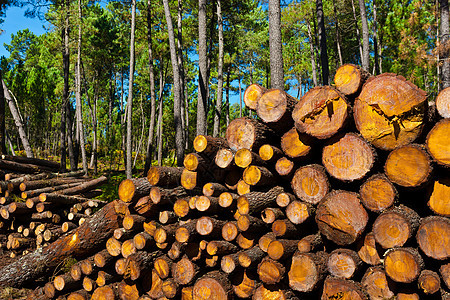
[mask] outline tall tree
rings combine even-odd
[[[64,23],[62,27],[61,35],[63,44],[63,64],[64,82],[63,95],[61,103],[61,119],[60,132],[61,136],[60,141],[60,168],[62,171],[66,170],[66,140],[67,114],[67,110],[69,99],[69,65],[70,61],[69,52],[69,0],[64,0],[64,8],[65,12]]]
[[[81,58],[82,36],[82,9],[81,5],[83,0],[78,0],[78,15],[79,21],[78,36],[77,53],[76,76],[76,105],[77,135],[79,140],[79,144],[81,149],[82,161],[83,171],[87,176],[88,170],[87,159],[85,145],[82,113],[81,92]]]
[[[363,0],[359,0],[360,13],[361,17],[362,28],[363,48],[363,56],[361,57],[362,65],[364,69],[369,71],[370,58],[369,39],[369,34],[368,21],[366,12],[365,1]]]
[[[6,147],[6,137],[5,118],[5,100],[3,88],[3,84],[0,84],[0,154],[7,154]],[[0,82],[4,81],[3,80],[2,78],[2,74],[0,71]]]
[[[151,0],[147,0],[147,36],[148,50],[149,62],[148,66],[149,70],[150,92],[151,107],[150,118],[150,123],[148,137],[146,156],[144,168],[144,175],[147,173],[151,165],[152,154],[154,142],[154,129],[155,125],[156,105],[155,79],[154,74],[153,62],[152,39],[152,17]]]
[[[188,149],[188,144],[187,139],[188,141],[188,109],[187,111],[188,102],[185,98],[185,81],[186,83],[185,74],[183,52],[183,45],[182,22],[182,15],[183,9],[182,4],[183,0],[178,0],[177,21],[177,58],[180,77],[180,94],[181,116],[183,132],[183,138],[185,141],[185,148]]]
[[[217,9],[218,31],[218,41],[219,45],[218,62],[218,75],[217,91],[216,104],[214,116],[214,120],[213,135],[214,137],[219,136],[220,132],[220,121],[222,114],[223,85],[223,72],[224,50],[223,23],[222,17],[221,4],[221,0],[217,0]]]
[[[207,98],[209,86],[208,78],[207,63],[207,42],[206,31],[207,27],[206,16],[206,0],[199,0],[198,23],[198,33],[199,31],[198,40],[199,68],[199,79],[198,88],[197,119],[197,128],[196,135],[203,135],[207,134]]]
[[[440,37],[441,35],[440,41],[441,45],[440,58],[443,62],[441,70],[441,82],[442,90],[450,86],[450,69],[449,50],[448,46],[450,38],[449,36],[450,32],[449,23],[449,9],[448,0],[439,0],[440,8]]]
[[[322,74],[322,85],[329,85],[329,69],[327,47],[325,25],[323,6],[322,0],[316,0],[316,5],[318,25],[318,30],[320,50],[320,55]]]
[[[269,0],[268,6],[269,22],[269,39],[270,61],[271,83],[271,87],[279,89],[284,90],[284,80],[283,61],[282,48],[281,25],[281,15],[280,0]]]
[[[132,177],[132,122],[132,112],[133,90],[134,69],[135,61],[135,35],[136,13],[136,0],[131,0],[132,7],[131,8],[132,12],[131,19],[130,47],[130,60],[129,83],[127,105],[127,129],[126,152],[126,175],[128,179]]]
[[[169,5],[168,0],[163,0],[165,14],[168,30],[170,53],[174,80],[173,81],[174,112],[175,136],[175,140],[177,163],[178,167],[183,165],[184,151],[183,128],[182,127],[181,112],[180,79],[179,69],[177,63],[177,59],[174,30],[172,23],[172,19]]]
[[[361,59],[362,62],[363,56],[363,49],[361,44],[360,29],[359,31],[358,21],[356,13],[356,9],[354,4],[354,0],[351,0],[352,5],[352,9],[354,21],[356,32],[358,44],[359,51]]]

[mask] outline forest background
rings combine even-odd
[[[19,0],[2,2],[1,13],[10,5],[25,7],[29,17],[44,18],[49,25],[44,34],[36,35],[26,29],[12,35],[10,43],[5,45],[10,56],[1,58],[0,66],[3,79],[7,103],[13,101],[19,109],[16,119],[9,109],[5,110],[6,133],[2,152],[60,160],[62,169],[84,168],[95,173],[104,170],[126,170],[127,176],[145,173],[151,164],[168,165],[182,164],[183,154],[192,151],[192,142],[197,134],[224,136],[229,121],[242,116],[256,117],[243,106],[242,99],[246,87],[254,82],[264,86],[282,88],[298,99],[314,86],[332,84],[335,70],[344,63],[358,64],[373,74],[388,72],[401,74],[428,93],[429,100],[433,100],[439,91],[450,83],[450,67],[448,63],[448,1],[398,0],[294,0],[290,1],[228,0],[186,0],[76,1],[72,0],[34,1]],[[273,45],[273,31],[281,34],[278,48]],[[17,125],[17,118],[22,124],[22,134]]]

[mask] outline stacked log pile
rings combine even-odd
[[[102,192],[96,188],[107,180],[105,176],[95,179],[85,177],[83,171],[59,173],[59,163],[46,160],[14,156],[3,155],[0,160],[1,179],[0,184],[0,248],[3,254],[8,254],[11,258],[28,253],[58,239],[61,235],[81,225],[89,215],[105,204],[105,201],[90,199]]]
[[[433,117],[424,92],[400,76],[385,74],[369,78],[368,74],[355,65],[344,65],[336,72],[335,87],[316,87],[297,100],[280,90],[267,90],[255,84],[248,87],[244,99],[248,108],[256,111],[258,119],[238,118],[227,127],[226,139],[200,135],[193,141],[196,152],[185,155],[184,168],[152,167],[146,177],[122,181],[119,187],[119,199],[108,205],[80,228],[45,248],[40,260],[61,261],[62,255],[51,256],[64,246],[79,260],[66,274],[62,272],[31,294],[30,299],[64,298],[71,299],[413,299],[432,297],[448,299],[450,284],[450,204],[450,134],[450,121],[439,110]],[[86,246],[87,233],[96,223],[110,235],[94,236],[95,245],[80,252],[78,238]],[[11,266],[0,270],[0,285],[13,278],[23,278],[24,273]],[[14,283],[19,287],[43,274],[38,273]],[[439,107],[448,107],[448,100],[441,100]]]

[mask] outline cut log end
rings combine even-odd
[[[447,259],[450,255],[450,245],[448,241],[450,240],[450,223],[449,219],[444,217],[431,216],[422,220],[421,224],[418,230],[416,238],[420,248],[427,256],[435,259],[442,260]]]
[[[444,88],[446,89],[441,90],[435,100],[436,108],[440,116],[447,119],[450,118],[450,89],[448,88]]]
[[[322,198],[328,193],[329,189],[329,184],[327,176],[323,167],[319,165],[314,164],[301,167],[295,173],[292,179],[291,184],[293,190],[297,196],[302,200],[308,203],[315,204],[319,203]]]
[[[257,106],[258,102],[261,97],[266,91],[266,89],[258,84],[252,84],[246,88],[243,99],[246,106],[248,108],[251,110],[256,111]]]
[[[450,135],[448,134],[450,131],[450,119],[444,119],[439,122],[435,124],[428,134],[426,141],[426,145],[429,152],[435,161],[439,164],[445,166],[450,166]]]
[[[369,74],[368,72],[355,65],[351,64],[344,64],[337,69],[334,79],[335,85],[337,89],[341,92],[346,95],[353,95],[357,93],[361,88],[366,79],[368,78]]]
[[[394,186],[387,177],[381,174],[376,174],[371,177],[364,182],[360,189],[361,201],[365,208],[371,211],[376,212],[380,212],[392,206],[397,198],[397,192]]]
[[[385,256],[384,261],[384,265],[387,275],[393,280],[397,282],[406,283],[412,282],[417,279],[423,267],[423,263],[422,259],[416,249],[410,248],[393,248],[388,251]]]

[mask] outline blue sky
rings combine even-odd
[[[4,44],[9,44],[11,40],[11,34],[15,34],[19,31],[28,28],[32,32],[37,35],[42,35],[45,31],[44,27],[45,23],[37,18],[30,18],[23,16],[27,8],[9,7],[6,11],[6,15],[4,19],[4,23],[0,24],[0,29],[3,31],[0,35],[0,56],[9,56],[9,52],[5,49]]]

